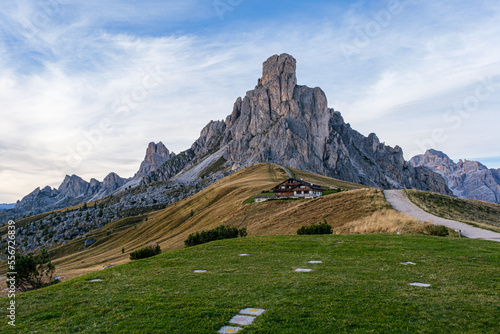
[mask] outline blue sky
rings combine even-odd
[[[59,186],[65,174],[77,174],[88,180],[93,177],[102,180],[111,170],[124,177],[132,176],[142,160],[148,143],[161,141],[176,153],[188,148],[210,120],[223,119],[231,112],[234,101],[254,87],[261,74],[261,65],[270,55],[287,52],[297,58],[298,84],[322,87],[328,98],[329,106],[341,112],[345,120],[365,136],[374,131],[385,144],[402,146],[407,160],[431,147],[445,152],[453,159],[476,159],[493,168],[500,168],[500,112],[500,4],[496,1],[286,1],[215,0],[159,1],[10,1],[2,2],[0,17],[0,202],[14,202],[41,185]]]

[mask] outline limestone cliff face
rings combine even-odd
[[[414,166],[423,166],[443,176],[446,180],[449,187],[457,197],[479,200],[495,203],[500,203],[500,170],[494,169],[490,169],[478,162],[466,160],[459,160],[457,164],[442,152],[430,149],[424,154],[413,157],[409,162]]]
[[[141,164],[139,170],[133,178],[141,178],[157,169],[166,162],[176,155],[172,152],[171,154],[162,142],[157,143],[151,142],[148,146],[144,160]]]
[[[74,198],[78,197],[83,196],[89,191],[90,186],[89,182],[84,181],[83,179],[76,175],[71,176],[67,175],[59,187],[58,190],[61,195]],[[96,185],[94,181],[92,185]]]
[[[380,143],[375,133],[365,137],[346,124],[338,111],[328,108],[326,96],[320,88],[312,88],[297,85],[296,70],[296,61],[291,55],[284,54],[270,57],[263,65],[262,77],[255,88],[236,100],[232,112],[225,121],[209,122],[192,148],[196,154],[212,152],[222,148],[226,162],[226,166],[236,170],[260,162],[274,162],[358,183],[385,188],[413,188],[451,194],[442,177],[423,168],[415,168],[405,161],[401,147],[393,148]]]

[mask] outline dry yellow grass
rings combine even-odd
[[[327,221],[333,228],[336,233],[394,233],[399,231],[403,233],[421,232],[406,218],[392,210],[385,200],[382,191],[300,171],[293,171],[303,179],[326,186],[353,190],[333,194],[310,200],[274,201],[260,203],[244,204],[245,200],[263,190],[270,188],[289,177],[278,165],[261,163],[239,171],[192,196],[171,205],[165,209],[134,218],[127,218],[110,224],[88,235],[98,241],[90,247],[84,250],[84,240],[80,238],[54,249],[55,255],[53,261],[57,268],[57,274],[68,278],[100,269],[107,264],[118,264],[129,261],[129,253],[151,242],[158,242],[163,252],[184,247],[184,241],[190,233],[213,228],[222,224],[238,227],[247,227],[249,235],[294,234],[302,226]]]
[[[365,186],[358,184],[340,180],[335,179],[321,175],[307,172],[305,171],[293,168],[288,168],[294,175],[295,178],[302,179],[309,182],[321,185],[325,187],[337,188],[348,189],[356,189],[367,188]]]
[[[455,220],[467,223],[480,228],[491,230],[496,232],[500,232],[500,205],[498,204],[474,200],[452,197],[439,194],[426,192],[415,190],[406,190],[407,195],[412,202],[424,210],[430,213],[443,218]]]
[[[391,234],[400,232],[402,234],[424,234],[425,228],[429,223],[423,223],[408,216],[393,210],[384,209],[379,211],[374,212],[371,216],[349,222],[333,230],[335,234],[353,234],[357,233],[361,234],[378,233],[391,233]]]

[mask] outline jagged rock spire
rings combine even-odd
[[[175,154],[170,152],[161,141],[157,144],[153,142],[149,143],[144,160],[141,165],[139,170],[133,178],[140,178],[157,169],[163,164],[167,161],[171,159]]]
[[[286,54],[274,55],[267,59],[263,64],[263,71],[262,78],[259,83],[270,90],[270,94],[275,98],[279,98],[279,102],[289,101],[293,99],[293,95],[296,84],[297,86],[296,69],[296,60],[291,55]]]

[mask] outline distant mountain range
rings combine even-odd
[[[500,203],[500,169],[489,169],[478,161],[460,160],[456,163],[445,154],[443,152],[431,149],[424,154],[413,157],[409,162],[415,167],[419,167],[423,166],[443,176],[447,182],[448,187],[452,190],[454,195],[458,197],[478,200],[496,203]]]
[[[158,181],[171,182],[173,188],[185,185],[197,187],[203,182],[203,187],[235,171],[259,162],[272,162],[360,184],[382,188],[412,188],[452,195],[443,176],[425,167],[413,165],[404,160],[402,149],[397,146],[393,148],[380,142],[375,133],[365,137],[345,123],[340,113],[328,107],[326,96],[321,89],[297,85],[296,70],[296,60],[288,54],[273,55],[263,63],[263,73],[255,88],[236,100],[231,114],[224,120],[210,122],[201,132],[200,136],[189,149],[178,154],[171,153],[162,143],[149,143],[146,155],[137,173],[131,178],[125,179],[112,172],[101,182],[92,178],[89,183],[76,175],[66,176],[59,188],[38,188],[17,203],[12,214],[21,215],[38,213],[100,199],[111,194],[117,194],[126,189],[137,188],[148,198],[154,197],[152,188],[148,191],[149,185]]]
[[[111,194],[129,187],[136,186],[142,179],[146,175],[154,171],[176,154],[170,153],[168,149],[160,142],[156,144],[152,142],[148,146],[144,160],[141,164],[138,172],[131,178],[126,179],[121,177],[115,173],[109,173],[102,182],[92,178],[89,183],[76,175],[67,175],[61,184],[57,189],[47,186],[42,189],[38,188],[26,196],[15,204],[14,209],[23,212],[41,212],[58,209],[80,204],[87,202],[101,199]]]
[[[9,204],[5,203],[1,203],[3,204],[0,204],[0,210],[4,210],[11,209],[15,206],[15,203]]]

